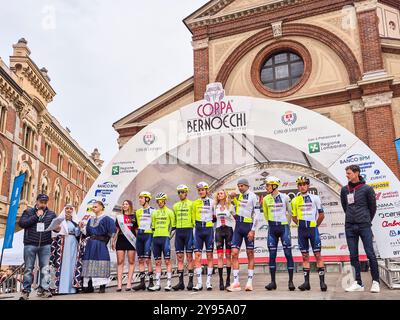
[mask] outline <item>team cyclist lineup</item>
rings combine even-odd
[[[244,291],[253,291],[254,261],[254,245],[255,233],[263,215],[268,224],[267,244],[269,252],[270,283],[264,287],[269,291],[277,289],[276,274],[276,260],[279,240],[281,242],[286,259],[289,278],[288,289],[293,292],[296,288],[293,282],[294,266],[290,228],[292,222],[298,226],[298,242],[303,260],[304,283],[297,287],[301,291],[311,290],[309,253],[310,245],[315,257],[319,276],[321,291],[326,291],[324,262],[321,256],[321,242],[318,227],[324,219],[324,214],[319,196],[309,193],[310,179],[303,176],[297,177],[298,194],[291,202],[289,196],[279,191],[280,181],[277,177],[270,176],[265,179],[266,194],[261,205],[256,194],[250,190],[249,181],[244,178],[238,180],[237,185],[239,193],[220,190],[212,197],[209,191],[209,185],[205,182],[199,182],[196,187],[199,198],[193,201],[188,199],[189,189],[187,185],[178,185],[177,190],[179,200],[171,209],[167,207],[167,195],[161,192],[155,195],[157,210],[149,205],[153,195],[145,190],[138,195],[140,208],[136,212],[136,248],[139,261],[140,283],[133,287],[134,291],[146,290],[151,291],[161,291],[162,257],[167,271],[167,281],[164,291],[178,291],[182,290],[199,291],[203,289],[202,256],[204,248],[206,252],[207,267],[205,289],[213,290],[211,281],[214,268],[213,258],[214,242],[216,247],[218,259],[219,289],[233,292],[242,291],[239,275],[239,254],[243,241],[245,244],[248,263],[247,281]],[[170,241],[175,234],[175,248],[177,259],[178,284],[172,286],[172,271]],[[184,274],[185,256],[188,270],[188,282],[185,288]],[[154,276],[151,255],[154,257],[156,275],[154,283]],[[224,257],[226,269],[226,277],[225,282],[223,277]],[[231,283],[231,271],[233,271],[233,283]],[[146,265],[148,282],[146,286]]]

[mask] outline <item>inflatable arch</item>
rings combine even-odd
[[[400,229],[396,221],[400,221],[400,183],[396,176],[388,167],[371,149],[352,133],[335,122],[320,114],[295,105],[279,101],[243,96],[226,96],[220,83],[208,85],[204,100],[195,102],[161,118],[143,129],[125,144],[106,167],[88,192],[79,209],[80,217],[86,216],[92,202],[100,199],[104,201],[107,214],[112,214],[116,206],[122,202],[122,196],[130,186],[129,197],[136,197],[142,186],[134,182],[149,166],[167,155],[170,160],[180,147],[205,138],[231,136],[235,140],[235,134],[251,141],[257,155],[263,153],[260,149],[265,141],[272,142],[272,148],[280,144],[286,146],[291,150],[296,150],[304,156],[310,168],[314,167],[331,181],[330,188],[337,193],[340,185],[346,185],[345,167],[351,164],[358,164],[362,169],[362,173],[368,183],[376,190],[378,207],[378,211],[373,223],[373,230],[381,258],[397,257],[400,253]],[[253,157],[253,162],[260,166],[265,162]],[[234,164],[229,164],[232,172],[236,170]],[[203,177],[207,177],[208,172],[203,172]],[[200,168],[202,165],[188,164]],[[186,183],[183,176],[181,183]],[[284,152],[280,155],[285,158]],[[164,165],[159,163],[160,168]]]

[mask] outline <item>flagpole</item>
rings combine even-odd
[[[4,242],[6,241],[3,241],[2,252],[1,251],[0,264],[0,271],[1,269],[3,259],[4,251]]]

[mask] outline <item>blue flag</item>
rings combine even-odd
[[[400,162],[400,138],[396,140],[395,139],[396,150],[397,148],[398,159]]]
[[[26,174],[24,173],[14,178],[13,189],[8,217],[7,221],[6,230],[4,238],[3,249],[7,249],[12,248],[12,245],[18,209],[20,200],[21,192],[25,179]]]

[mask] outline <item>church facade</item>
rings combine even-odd
[[[354,133],[382,158],[396,175],[400,176],[399,165],[394,140],[400,136],[400,2],[393,0],[212,0],[183,20],[192,35],[194,75],[160,96],[114,123],[114,128],[119,134],[118,141],[120,148],[133,136],[148,124],[192,102],[203,99],[207,84],[214,82],[222,83],[228,96],[247,96],[280,100],[304,107],[324,115]]]

